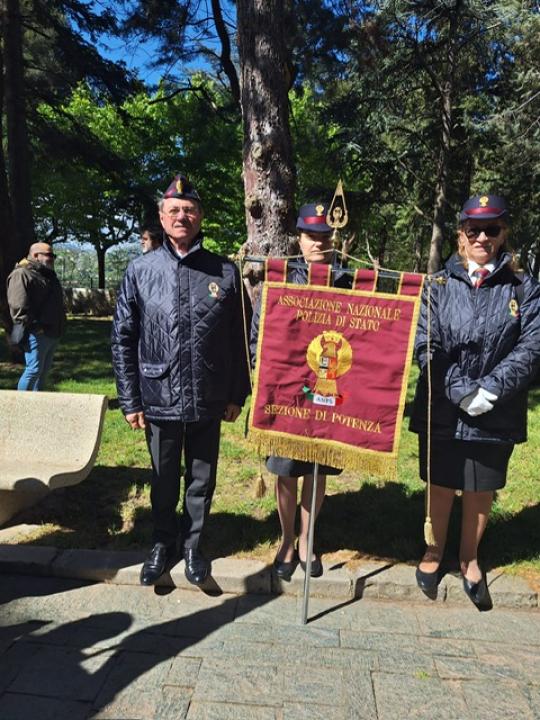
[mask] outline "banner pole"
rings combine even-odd
[[[302,616],[301,620],[304,625],[307,623],[307,619],[312,559],[314,540],[314,532],[316,508],[317,487],[319,470],[319,463],[315,462],[313,468],[313,483],[310,514],[309,516],[308,537],[308,541],[306,563],[302,612]]]

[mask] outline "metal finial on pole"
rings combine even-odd
[[[326,219],[326,223],[335,230],[344,228],[348,223],[349,218],[343,186],[341,179],[340,179],[337,184],[332,201],[328,209]]]
[[[313,552],[316,506],[317,489],[319,469],[319,463],[315,461],[313,469],[313,483],[311,503],[311,507],[309,516],[308,535],[308,540],[305,575],[303,600],[301,621],[304,626],[307,622],[309,595],[311,574],[312,556]]]

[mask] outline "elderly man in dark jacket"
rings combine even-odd
[[[54,352],[65,327],[65,313],[62,288],[54,269],[54,252],[49,244],[40,242],[32,245],[29,250],[28,256],[19,262],[9,276],[7,282],[7,295],[10,312],[14,324],[10,341],[21,348],[25,355],[25,369],[18,382],[18,390],[27,391],[37,391],[42,390],[53,360]]]
[[[180,532],[187,580],[199,586],[208,577],[209,565],[200,548],[201,535],[215,487],[221,419],[232,422],[238,417],[249,390],[249,373],[244,340],[241,280],[235,264],[203,248],[200,228],[203,216],[199,195],[184,175],[177,175],[159,202],[160,218],[167,239],[163,246],[134,260],[128,267],[117,302],[112,333],[112,352],[120,405],[131,428],[145,430],[153,467],[151,497],[154,530],[153,547],[141,570],[141,584],[153,585],[176,555],[178,534],[176,511],[180,492],[180,469],[182,448],[185,454],[184,499]]]

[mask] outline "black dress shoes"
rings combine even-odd
[[[140,581],[141,585],[148,586],[154,585],[165,571],[168,563],[174,558],[176,551],[174,546],[168,546],[163,543],[156,543],[153,547],[149,555],[143,564],[140,574]]]
[[[311,565],[310,577],[316,578],[322,576],[323,572],[323,566],[320,557],[316,555],[312,560]],[[307,566],[307,561],[299,560],[300,565],[305,574]]]
[[[484,574],[479,582],[473,582],[464,577],[463,578],[463,586],[466,594],[477,608],[480,611],[488,611],[493,608],[493,604],[486,581]]]
[[[437,596],[439,580],[439,569],[430,573],[422,571],[417,566],[416,571],[416,581],[418,586],[429,599],[435,600]]]
[[[298,564],[298,559],[296,553],[292,561],[284,562],[286,561],[280,561],[276,558],[273,562],[273,567],[276,574],[279,578],[289,582]]]
[[[210,568],[210,564],[197,548],[184,548],[183,554],[185,562],[185,576],[190,583],[198,586],[204,583],[209,574]]]

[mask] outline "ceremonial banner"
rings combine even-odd
[[[382,293],[375,290],[376,276],[359,270],[355,282],[356,289],[349,290],[312,284],[300,285],[284,283],[285,272],[275,272],[275,266],[269,280],[263,285],[257,355],[249,429],[249,437],[263,454],[271,454],[354,470],[360,470],[388,478],[395,478],[399,440],[419,306],[419,295],[423,279],[421,275],[404,274],[400,279],[399,294]],[[322,272],[310,275],[310,283],[325,282]]]

